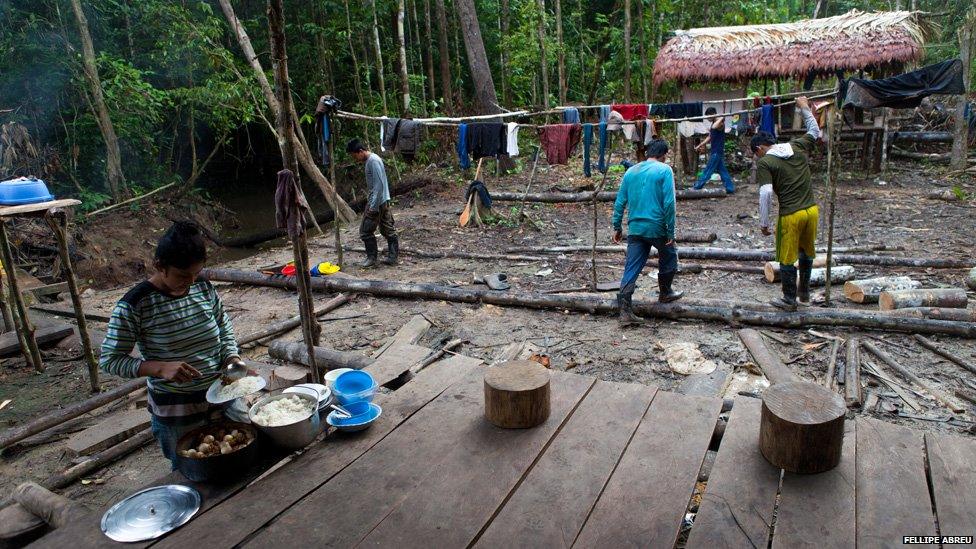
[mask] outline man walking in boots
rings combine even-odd
[[[659,301],[667,303],[679,299],[683,293],[672,291],[672,284],[678,265],[677,251],[674,239],[675,229],[675,192],[673,170],[663,162],[668,152],[668,146],[664,140],[656,139],[649,144],[647,151],[648,160],[639,163],[628,169],[624,176],[614,204],[613,225],[614,230],[613,241],[618,244],[623,239],[622,226],[624,211],[628,212],[628,227],[626,264],[617,299],[621,326],[632,326],[643,321],[632,312],[632,301],[637,279],[646,263],[652,246],[659,251]]]
[[[762,131],[751,139],[751,148],[757,159],[757,182],[760,186],[760,225],[763,235],[770,236],[769,219],[773,193],[778,197],[779,212],[775,238],[776,258],[780,264],[783,297],[771,302],[774,306],[787,311],[796,311],[798,298],[802,303],[810,303],[810,280],[815,253],[815,242],[819,212],[811,186],[811,172],[809,164],[809,155],[822,134],[806,97],[798,97],[795,104],[800,110],[807,130],[806,134],[787,143],[778,143],[772,135]],[[794,264],[799,266],[799,290],[797,286],[797,268]]]
[[[393,216],[389,205],[390,193],[384,163],[380,157],[367,149],[358,138],[347,143],[347,153],[351,154],[356,160],[365,164],[365,175],[368,193],[367,202],[360,228],[360,237],[363,241],[366,249],[366,260],[360,266],[365,269],[377,266],[378,246],[375,234],[377,227],[382,236],[386,238],[388,246],[388,254],[383,263],[389,265],[396,265],[398,261],[399,244]]]

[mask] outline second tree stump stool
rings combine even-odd
[[[763,456],[774,466],[796,473],[817,473],[829,470],[837,466],[841,459],[846,409],[843,397],[815,383],[804,381],[792,381],[772,385],[764,391],[760,429],[760,449]]]
[[[537,362],[524,360],[505,362],[489,369],[484,377],[485,415],[490,422],[499,427],[508,428],[527,428],[536,426],[544,422],[550,416],[550,372]]]

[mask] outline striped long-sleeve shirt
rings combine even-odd
[[[190,286],[186,295],[178,297],[167,296],[146,280],[129,291],[117,304],[112,314],[101,350],[100,368],[107,373],[129,378],[137,377],[143,360],[185,362],[201,372],[201,377],[187,383],[175,383],[152,377],[148,381],[150,410],[157,416],[168,417],[186,416],[206,412],[208,405],[205,399],[205,391],[219,376],[219,371],[227,357],[239,354],[232,326],[214,287],[208,280],[199,279]],[[130,353],[137,344],[143,359],[131,357]]]

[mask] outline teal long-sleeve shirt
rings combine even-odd
[[[669,240],[674,239],[675,223],[675,192],[673,172],[670,166],[655,160],[647,160],[631,167],[625,174],[616,198],[612,222],[614,229],[620,231],[625,210],[627,211],[628,233],[647,238],[665,238]]]

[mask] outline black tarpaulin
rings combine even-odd
[[[847,80],[845,105],[866,108],[888,107],[895,108],[913,108],[918,106],[924,98],[930,95],[956,95],[965,93],[962,63],[960,59],[952,59],[897,76],[883,79],[873,80],[854,78]]]

